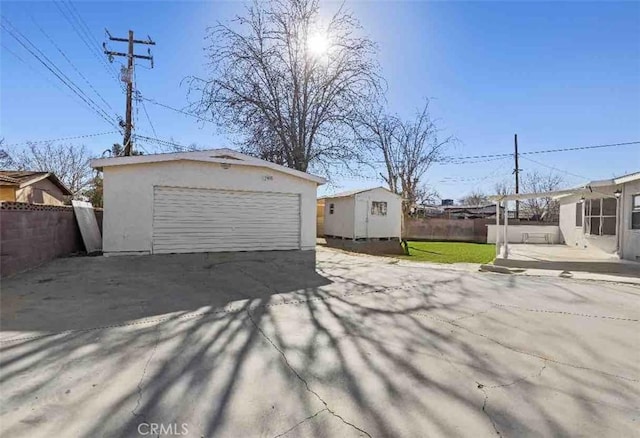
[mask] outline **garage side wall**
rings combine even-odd
[[[302,250],[311,250],[315,249],[316,217],[316,183],[264,168],[232,165],[226,170],[220,164],[184,161],[104,167],[104,217],[103,250],[105,254],[130,253],[151,253],[153,234],[153,206],[154,186],[273,192],[300,194],[301,234],[300,241]]]

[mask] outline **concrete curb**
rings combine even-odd
[[[490,272],[504,274],[518,275],[532,277],[549,277],[579,280],[597,281],[606,282],[621,283],[640,286],[640,278],[584,272],[578,271],[567,271],[539,269],[522,269],[486,264],[482,264],[479,270],[481,272]]]
[[[505,274],[512,274],[514,273],[511,269],[507,267],[494,265],[490,264],[482,264],[479,269],[480,271],[485,272],[491,272]]]

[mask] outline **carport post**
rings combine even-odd
[[[504,205],[504,236],[503,250],[504,248],[503,254],[503,258],[506,259],[508,258],[508,202],[509,201],[505,200]]]
[[[496,234],[495,238],[496,250],[496,256],[497,258],[500,254],[500,243],[499,234],[500,236],[499,229],[500,223],[499,225],[500,217],[500,207],[501,201],[496,201]]]

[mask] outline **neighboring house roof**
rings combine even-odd
[[[283,166],[238,152],[231,149],[223,148],[200,151],[169,153],[145,155],[103,158],[97,159],[91,161],[91,167],[98,169],[103,169],[104,167],[141,164],[149,164],[162,162],[181,161],[190,161],[227,164],[267,168],[320,184],[324,184],[327,179]]]
[[[374,190],[381,189],[386,191],[396,196],[400,197],[400,196],[386,188],[381,186],[370,188],[352,190],[324,196],[318,199],[332,199],[337,198],[350,197],[360,193],[362,193]]]
[[[17,179],[7,176],[0,174],[0,186],[19,186],[19,182]]]
[[[476,205],[465,205],[441,206],[442,209],[447,210],[480,210],[493,209],[494,212],[496,207],[495,203],[488,203],[490,204]]]
[[[482,215],[494,215],[496,212],[496,204],[485,204],[487,205],[472,206],[468,205],[458,206],[442,206],[442,209],[446,212],[450,214],[457,214]],[[501,206],[501,211],[503,208]]]
[[[65,186],[57,177],[54,173],[49,172],[37,171],[0,170],[0,185],[9,186],[15,186],[19,188],[23,188],[42,180],[48,179],[53,183],[60,188],[61,192],[65,195],[73,195],[70,189]]]

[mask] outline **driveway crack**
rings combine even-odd
[[[448,320],[424,313],[420,312],[415,312],[410,315],[421,317],[425,317],[429,319],[451,325],[457,328],[476,336],[481,337],[502,347],[517,353],[533,357],[560,365],[562,365],[581,370],[589,371],[610,377],[633,382],[640,382],[640,380],[629,377],[616,374],[585,366],[570,363],[544,356],[541,354],[525,350],[505,343],[483,333],[477,332],[457,323],[453,320]]]
[[[158,324],[155,329],[156,334],[156,338],[151,352],[148,357],[144,367],[139,381],[137,385],[137,398],[135,407],[133,408],[131,412],[134,417],[138,417],[143,414],[136,413],[140,405],[144,390],[143,386],[143,382],[148,368],[150,363],[154,356],[158,346],[160,338],[160,330]]]
[[[502,436],[502,435],[498,429],[495,422],[490,414],[487,409],[487,405],[489,397],[488,393],[487,392],[482,384],[478,383],[478,389],[483,392],[484,396],[484,402],[483,400],[482,410],[483,412],[487,417],[490,421],[494,430],[498,436]]]
[[[302,382],[306,389],[306,391],[312,394],[324,405],[324,409],[332,415],[340,420],[345,424],[365,435],[372,438],[370,434],[354,424],[348,421],[343,417],[329,407],[328,403],[315,391],[310,386],[306,379],[305,380],[290,363],[284,352],[277,346],[255,321],[249,309],[247,309],[247,312],[249,319],[265,340],[275,348],[282,357],[285,364],[298,380]]]
[[[510,383],[497,385],[487,386],[487,388],[499,388],[508,387],[514,385],[523,381],[526,381],[530,379],[536,378],[541,376],[542,372],[546,369],[547,365],[547,361],[543,359],[543,365],[540,370],[536,373],[528,376],[522,377],[511,382]]]
[[[274,438],[279,438],[284,436],[298,427],[304,423],[316,417],[321,413],[328,410],[326,409],[328,408],[323,408],[315,413],[303,419],[287,430],[275,436]]]

